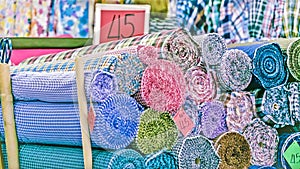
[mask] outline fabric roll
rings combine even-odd
[[[295,41],[291,43],[290,43],[287,49],[288,58],[287,59],[287,64],[289,71],[294,78],[298,81],[300,81],[300,75],[299,71],[298,71],[300,67],[299,63],[300,47],[300,39],[299,39]]]
[[[221,64],[222,60],[222,58],[227,49],[224,39],[219,35],[215,33],[207,33],[209,34],[193,36],[193,38],[196,42],[201,50],[202,50],[202,54],[205,62],[210,69],[214,69]]]
[[[221,63],[219,68],[216,72],[217,76],[218,86],[221,90],[228,91],[240,91],[246,89],[249,85],[252,79],[252,65],[251,60],[247,55],[247,54],[240,50],[236,49],[232,49],[226,51],[221,60]]]
[[[255,165],[264,166],[271,166],[275,164],[276,162],[277,148],[279,140],[278,133],[275,129],[267,125],[262,121],[258,118],[256,118],[246,127],[243,133],[251,148],[251,164]]]
[[[223,102],[227,113],[226,119],[226,123],[229,131],[233,131],[237,132],[242,133],[246,125],[250,123],[255,115],[255,99],[254,95],[249,92],[246,92],[242,91],[240,92],[236,92],[226,93],[221,96]]]
[[[195,43],[189,43],[192,41],[189,33],[185,29],[177,28],[179,29],[162,31],[157,33],[147,34],[142,36],[138,36],[134,37],[111,42],[103,43],[96,45],[87,46],[54,54],[45,55],[33,58],[29,58],[20,63],[19,66],[31,64],[40,64],[46,62],[51,62],[59,60],[63,60],[85,55],[90,54],[100,53],[112,50],[118,50],[139,45],[149,46],[153,46],[160,50],[160,58],[168,58],[172,60],[170,61],[182,60],[182,63],[186,62],[196,64],[196,61],[189,59],[192,58],[199,59],[199,52]],[[169,53],[169,55],[165,55],[165,53]],[[182,66],[186,66],[184,63]],[[176,58],[178,59],[173,59],[173,57]]]
[[[279,86],[266,90],[262,98],[261,112],[258,112],[259,116],[263,121],[272,126],[275,128],[279,128],[283,127],[287,125],[294,125],[295,123],[294,119],[292,117],[289,106],[289,93],[286,87],[284,86]]]
[[[19,147],[20,168],[32,169],[41,168],[65,168],[80,169],[84,168],[84,164],[83,153],[82,148],[66,147],[57,146],[35,145],[26,144]],[[127,167],[134,169],[139,169],[144,168],[144,158],[137,152],[131,149],[126,149],[118,150],[114,152],[99,150],[96,149],[92,151],[93,161],[93,168],[98,169],[122,169]],[[5,149],[5,145],[2,144],[3,150],[4,148],[3,154],[6,167],[7,169],[7,155]]]
[[[209,73],[207,71],[203,65],[199,66],[194,66],[188,69],[186,73],[185,74],[185,78],[187,85],[187,96],[191,97],[195,102],[197,104],[203,103],[204,102],[213,100],[215,97],[217,92],[216,89],[216,85],[213,79]]]
[[[215,149],[216,149],[219,156],[220,156],[221,162],[219,166],[220,169],[229,169],[227,168],[236,169],[245,169],[249,167],[250,166],[251,154],[250,146],[244,136],[236,132],[227,132],[219,136],[215,142]]]
[[[158,57],[159,57],[158,53],[157,48],[156,48],[152,46],[141,46],[137,48],[139,49],[138,52],[138,56],[141,61],[145,64],[150,65],[148,64],[152,64],[153,61],[157,61]]]
[[[172,151],[177,155],[179,168],[186,169],[197,169],[199,168],[204,169],[217,169],[219,165],[220,161],[220,158],[216,152],[211,142],[211,141],[204,137],[199,135],[200,136],[195,136],[184,138],[179,139],[174,147]]]
[[[197,135],[201,134],[200,120],[199,120],[201,113],[199,107],[199,105],[195,103],[195,101],[189,97],[187,97],[182,107],[184,112],[187,114],[195,125],[193,129],[188,133],[188,137],[190,135]],[[180,137],[183,137],[182,133],[180,131]]]
[[[95,118],[93,125],[92,123],[91,135],[92,143],[102,148],[115,150],[127,147],[134,139],[137,135],[138,128],[143,110],[143,107],[136,102],[136,100],[124,94],[118,94],[107,97],[104,102],[97,102],[92,104],[92,110],[88,113],[93,113]]]
[[[291,162],[293,159],[286,159],[284,156],[285,152],[287,152],[291,145],[292,146],[294,144],[297,146],[291,148],[295,150],[294,151],[298,153],[299,149],[300,137],[300,132],[295,132],[293,133],[285,133],[281,135],[280,136],[278,148],[277,163],[276,168],[292,169],[289,163],[287,162]],[[298,158],[294,158],[294,160],[295,162],[291,164],[297,164],[295,163],[296,161],[297,162]],[[295,155],[296,153],[293,155]]]
[[[259,166],[253,165],[248,168],[249,169],[277,169],[275,167],[271,166]]]
[[[218,101],[212,101],[210,102],[206,102],[201,105],[200,106],[200,125],[201,131],[203,135],[210,139],[213,139],[224,133],[228,131],[228,128],[226,124],[226,111],[224,106],[223,103],[222,103]]]
[[[146,109],[140,118],[140,122],[138,127],[138,131],[136,141],[137,148],[144,154],[150,154],[163,149],[167,149],[170,150],[176,142],[178,137],[178,131],[176,125],[171,116],[168,112],[162,112],[156,111],[152,109]]]
[[[148,155],[145,158],[145,168],[148,169],[178,169],[178,160],[174,152],[173,152],[169,150],[161,150],[161,151]]]
[[[81,146],[81,135],[79,115],[78,105],[71,103],[60,103],[34,102],[25,102],[19,101],[14,103],[14,110],[15,114],[17,135],[20,143],[35,143],[60,145]],[[140,116],[144,109],[132,98],[123,94],[118,95],[113,95],[109,97],[103,102],[92,104],[94,105],[90,111],[89,115],[90,117],[93,112],[95,120],[89,124],[95,126],[91,130],[91,134],[92,146],[110,149],[115,149],[124,148],[131,143],[136,136]],[[0,130],[2,138],[4,137],[4,132],[3,123],[1,120],[0,125]]]
[[[143,99],[147,104],[149,106],[154,109],[158,111],[174,111],[178,110],[180,106],[184,103],[186,90],[186,84],[183,73],[177,65],[173,63],[168,61],[160,60],[148,66],[143,73],[141,84],[141,94]]]

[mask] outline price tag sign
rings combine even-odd
[[[176,114],[174,117],[174,121],[178,128],[184,136],[188,136],[187,135],[195,126],[195,125],[191,118],[187,115],[185,111],[181,108]]]
[[[285,159],[292,169],[299,169],[300,167],[300,147],[297,141],[294,141],[288,148],[284,153],[283,155]]]
[[[132,5],[110,4],[96,4],[95,15],[94,35],[93,44],[97,44],[126,38],[130,38],[130,37],[143,35],[148,33],[149,31],[150,5]]]

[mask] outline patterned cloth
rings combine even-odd
[[[14,103],[14,108],[17,134],[20,143],[34,143],[79,146],[81,145],[81,135],[79,115],[78,105],[71,103],[60,103],[34,102],[26,102],[18,101]],[[143,109],[132,97],[121,94],[119,95],[113,95],[109,97],[103,102],[98,103],[93,103],[94,107],[90,112],[95,114],[95,118],[94,127],[91,133],[92,142],[94,147],[99,147],[113,149],[125,148],[125,147],[132,142],[136,135],[139,122],[139,118],[143,110]],[[4,136],[3,120],[0,123],[0,128],[2,139]]]
[[[173,148],[173,152],[175,153],[177,157],[179,162],[178,161],[179,168],[186,169],[199,169],[197,168],[206,169],[217,169],[219,165],[220,161],[220,158],[216,152],[210,140],[202,136],[191,136],[193,137],[182,138],[178,140],[176,144]]]
[[[287,49],[288,58],[287,59],[287,66],[289,70],[289,71],[294,78],[298,81],[300,81],[300,74],[298,70],[300,69],[299,63],[300,47],[300,39],[297,40],[291,43],[290,44]]]
[[[300,2],[292,0],[285,0],[283,14],[283,29],[282,36],[288,38],[295,37],[299,37],[299,27],[300,19],[299,15],[300,11],[300,6],[299,4]]]
[[[182,107],[184,112],[188,115],[195,125],[193,129],[186,135],[199,135],[201,132],[200,122],[199,118],[201,117],[201,113],[199,107],[199,105],[195,103],[195,101],[188,96],[185,101]],[[180,137],[184,137],[181,132],[180,133]]]
[[[229,131],[235,131],[241,133],[242,133],[246,125],[250,123],[255,115],[255,99],[254,95],[249,92],[246,92],[243,91],[239,92],[235,92],[227,93],[223,94],[220,98],[224,104],[227,113],[226,120],[227,126]]]
[[[143,99],[147,104],[149,106],[154,109],[158,111],[168,111],[172,112],[178,110],[180,106],[184,103],[186,90],[186,84],[183,73],[177,65],[172,62],[161,60],[156,62],[155,62],[147,67],[143,73],[141,84],[141,94]]]
[[[168,112],[162,112],[156,111],[152,109],[148,109],[141,115],[140,122],[138,128],[138,132],[136,140],[136,144],[139,150],[144,154],[150,154],[158,151],[163,149],[167,149],[169,150],[173,147],[176,142],[178,138],[178,132],[177,127],[171,116]]]
[[[167,150],[161,150],[161,151],[148,155],[145,158],[145,169],[178,169],[178,160],[174,152]]]
[[[200,105],[200,116],[199,121],[200,119],[200,125],[201,131],[203,135],[210,139],[213,139],[217,137],[223,133],[227,132],[228,130],[226,123],[226,111],[224,107],[223,103],[222,103],[218,101],[212,101],[210,102],[206,102]]]
[[[196,66],[189,68],[185,74],[185,78],[187,85],[187,94],[196,104],[200,104],[207,101],[210,101],[215,98],[216,94],[216,85],[211,76],[206,70],[204,66],[202,65],[200,66]]]
[[[300,109],[299,111],[300,103],[300,92],[299,94],[300,88],[300,83],[298,82],[289,82],[286,86],[288,92],[289,106],[290,115],[294,120],[296,123],[299,122],[300,122]]]
[[[267,125],[262,121],[258,118],[256,118],[246,127],[243,133],[243,134],[247,140],[250,145],[252,158],[251,159],[251,164],[255,165],[264,166],[271,166],[275,164],[276,162],[277,148],[279,140],[278,134],[276,130]]]
[[[247,0],[223,0],[220,9],[220,18],[219,22],[220,24],[217,32],[224,38],[227,44],[232,43],[247,41],[250,38],[248,30],[248,23],[249,17],[247,12],[244,12],[250,10],[248,9]]]
[[[279,140],[280,140],[279,143],[278,148],[277,163],[276,168],[279,168],[292,169],[288,163],[284,156],[284,154],[288,148],[292,145],[292,143],[296,141],[296,143],[300,144],[300,132],[296,132],[294,133],[287,133],[280,135]],[[295,159],[297,159],[296,157]]]
[[[248,168],[249,169],[277,169],[275,167],[271,166],[259,166],[253,165]]]
[[[251,152],[250,147],[247,141],[244,136],[238,133],[234,132],[226,132],[217,138],[217,139],[214,146],[217,151],[218,155],[220,156],[221,162],[219,166],[220,169],[229,169],[227,168],[236,169],[240,169],[245,168],[250,166]]]
[[[48,15],[50,14],[51,2],[52,1],[46,0],[32,0],[32,16],[31,25],[30,36],[35,37],[47,37],[48,35],[49,18]]]
[[[16,11],[15,15],[14,32],[14,36],[25,37],[29,36],[30,32],[31,19],[33,18],[31,17],[32,11],[32,0],[16,0]]]
[[[250,83],[252,79],[252,69],[251,60],[247,55],[247,54],[240,50],[236,49],[232,49],[226,51],[221,60],[221,63],[219,69],[217,69],[217,82],[218,86],[221,90],[228,91],[240,91],[246,89]]]
[[[4,7],[4,9],[1,9],[0,27],[0,36],[14,37],[14,28],[15,20],[16,14],[15,16],[16,10],[16,4],[17,0],[6,0],[3,2],[1,2],[0,8]]]
[[[84,168],[84,164],[83,153],[82,148],[76,147],[46,146],[42,145],[26,144],[19,147],[20,153],[19,151],[20,163],[20,168],[32,169],[41,168],[65,168],[80,169]],[[144,168],[144,158],[137,152],[131,149],[124,149],[113,152],[106,151],[100,150],[92,150],[93,160],[93,168],[98,169],[122,169],[126,166],[135,169],[139,169]],[[6,149],[4,144],[2,144],[4,163],[7,169],[7,156]]]

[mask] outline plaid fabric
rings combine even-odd
[[[158,151],[163,149],[167,149],[169,150],[173,147],[176,142],[178,138],[178,130],[176,125],[172,118],[172,117],[168,112],[164,112],[156,111],[152,109],[146,109],[143,113],[140,118],[140,122],[138,127],[138,131],[136,141],[137,148],[144,154],[150,154]]]
[[[174,152],[167,150],[161,150],[161,151],[151,154],[147,155],[145,158],[145,169],[157,169],[165,167],[165,168],[172,169],[178,169],[178,160],[175,155]]]
[[[275,164],[276,162],[277,152],[277,148],[279,140],[278,133],[275,129],[267,125],[262,121],[258,118],[256,118],[247,125],[244,130],[243,135],[246,139],[249,144],[250,145],[252,158],[251,159],[251,164],[255,165],[266,166],[271,166]]]
[[[289,0],[285,0],[283,16],[283,29],[282,36],[287,38],[294,37],[298,37],[300,36],[299,32],[300,26],[299,28],[300,23],[300,19],[299,15],[300,11],[300,6],[299,1]]]
[[[204,137],[199,135],[200,136],[191,136],[186,138],[182,138],[178,140],[176,144],[172,149],[178,159],[178,162],[179,168],[187,169],[196,168],[207,169],[211,169],[218,168],[220,160],[220,158],[214,148],[212,142],[208,139]]]
[[[214,145],[217,152],[220,157],[220,163],[219,168],[222,169],[234,168],[239,169],[246,168],[251,165],[250,164],[251,153],[249,145],[247,141],[244,136],[236,132],[227,132],[218,137]]]
[[[209,0],[208,5],[205,6],[205,10],[206,22],[208,26],[207,29],[207,33],[210,33],[217,32],[217,30],[219,26],[220,10],[222,1],[220,0]]]
[[[53,103],[33,101],[29,102],[17,101],[14,104],[14,112],[16,124],[16,127],[19,143],[34,143],[60,145],[81,146],[82,142],[79,114],[78,104],[74,103]],[[132,98],[123,94],[109,96],[104,102],[94,103],[93,111],[97,120],[94,123],[94,127],[91,133],[92,146],[113,149],[125,148],[132,142],[136,135],[139,122],[139,118],[143,110],[143,108]],[[0,129],[1,137],[4,138],[4,133],[3,120],[0,123]]]
[[[27,144],[19,146],[20,152],[19,151],[20,163],[20,168],[33,169],[41,168],[42,169],[58,168],[65,169],[63,168],[76,169],[80,169],[84,168],[84,164],[83,153],[82,148],[76,147],[47,146],[43,145],[33,145]],[[144,158],[137,152],[131,149],[125,149],[112,152],[101,150],[92,150],[93,162],[93,168],[98,169],[121,169],[125,166],[129,166],[140,169],[144,167]],[[6,148],[4,144],[2,144],[4,163],[6,168],[8,168]]]
[[[250,37],[249,38],[248,26],[248,22],[249,18],[248,13],[248,8],[247,1],[245,0],[223,0],[220,9],[220,14],[219,27],[217,32],[224,38],[227,44],[232,43],[247,41]]]
[[[292,117],[295,121],[296,122],[300,122],[300,90],[300,83],[298,82],[291,82],[286,85],[287,87],[288,92],[289,92],[288,96],[289,102],[290,113]]]

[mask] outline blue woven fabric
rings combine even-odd
[[[161,151],[150,154],[145,157],[145,168],[148,169],[178,169],[178,160],[174,152],[167,150],[161,150]]]
[[[249,169],[277,169],[275,167],[271,166],[259,166],[253,165],[248,168]]]
[[[66,145],[81,146],[81,135],[79,115],[78,105],[71,103],[51,103],[34,101],[36,102],[25,102],[19,101],[14,103],[14,108],[16,124],[16,128],[19,142],[24,143],[31,143],[54,144]],[[136,135],[139,122],[139,118],[143,110],[139,104],[132,98],[124,94],[110,95],[104,102],[97,102],[93,104],[95,116],[94,128],[91,134],[92,142],[94,147],[99,147],[111,149],[116,149],[123,148],[130,144]],[[4,137],[3,121],[1,119],[0,124],[0,132],[2,137]],[[2,119],[2,114],[1,112],[0,117]]]
[[[67,147],[56,146],[34,145],[29,145],[22,145],[19,147],[20,153],[19,151],[20,167],[22,169],[83,169],[84,167],[83,153],[81,148]],[[125,168],[138,169],[144,169],[144,158],[137,152],[131,149],[124,149],[113,152],[106,151],[100,150],[92,150],[93,160],[93,168],[98,169],[121,169]],[[5,168],[8,168],[7,163],[7,158],[6,149],[4,144],[2,144],[3,154],[5,164]]]

